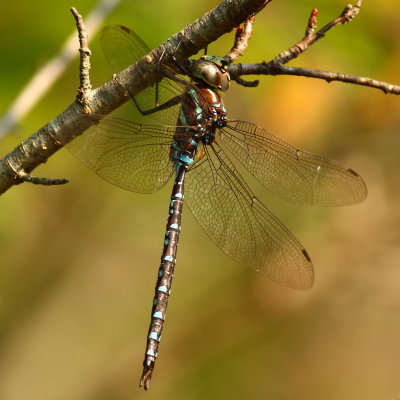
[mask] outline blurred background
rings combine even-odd
[[[400,396],[400,159],[400,98],[371,88],[300,78],[301,77],[262,77],[256,90],[233,86],[225,98],[230,117],[251,121],[267,128],[295,146],[339,160],[359,172],[367,182],[369,197],[362,205],[328,209],[297,206],[275,198],[249,178],[256,194],[275,212],[308,250],[315,265],[316,281],[312,291],[302,292],[283,288],[230,260],[211,242],[186,208],[169,312],[151,389],[146,394],[138,388],[155,282],[159,261],[172,183],[154,195],[141,195],[124,191],[101,180],[64,149],[35,171],[34,175],[69,178],[71,183],[62,187],[39,187],[27,184],[12,188],[0,200],[0,400],[18,400],[227,399],[329,400],[338,399],[394,399]],[[76,28],[69,9],[73,5],[85,17],[97,3],[93,0],[25,1],[4,2],[0,18],[1,80],[0,115],[4,113],[35,72],[58,52],[63,42]],[[361,13],[351,24],[339,26],[290,65],[322,69],[363,76],[400,84],[400,4],[397,0],[365,1]],[[339,15],[346,4],[344,0],[275,0],[257,17],[251,42],[241,62],[267,61],[302,38],[311,8],[319,8],[319,27]],[[215,1],[123,0],[103,24],[126,24],[153,48],[219,3]],[[45,97],[0,143],[2,157],[73,102],[78,84],[78,63],[76,59]],[[95,87],[110,79],[111,73],[94,36],[91,78]],[[209,46],[209,54],[225,55],[232,43],[233,32]]]

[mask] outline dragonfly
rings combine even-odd
[[[262,184],[274,194],[285,200],[300,204],[327,206],[340,206],[358,203],[365,199],[367,191],[364,181],[354,170],[333,160],[297,149],[266,130],[252,123],[229,119],[220,94],[229,88],[230,80],[227,63],[220,57],[204,56],[198,59],[190,59],[181,64],[177,62],[178,75],[160,61],[157,68],[163,77],[161,81],[131,99],[142,114],[151,116],[159,123],[142,124],[112,116],[86,116],[96,123],[68,146],[72,153],[101,177],[118,187],[138,193],[153,193],[165,185],[174,177],[161,259],[155,289],[140,386],[147,390],[150,384],[158,353],[176,261],[177,249],[181,228],[182,209],[184,202],[213,242],[234,260],[254,269],[277,283],[296,289],[309,289],[313,285],[314,277],[312,262],[306,250],[277,217],[255,196],[238,169],[239,163]],[[100,39],[103,50],[114,73],[118,73],[150,52],[150,48],[133,32],[126,27],[114,25],[103,29]]]

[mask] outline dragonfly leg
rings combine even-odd
[[[157,106],[151,109],[147,110],[143,110],[138,103],[135,98],[130,89],[121,84],[115,76],[114,80],[121,86],[126,90],[139,112],[143,115],[149,115],[166,109],[174,106],[178,104],[182,103],[182,95],[175,96],[175,97],[160,105],[158,105],[158,95],[159,97],[158,90],[158,81],[156,84],[156,102]]]
[[[179,95],[171,99],[166,102],[151,109],[147,110],[143,110],[135,99],[135,98],[131,93],[129,89],[128,88],[128,92],[131,98],[138,110],[142,115],[148,115],[167,109],[176,105],[182,103],[182,101],[183,95]]]
[[[190,72],[188,70],[185,66],[185,65],[181,63],[176,59],[175,55],[172,55],[171,58],[174,63],[181,72],[181,73],[185,75],[190,76]]]

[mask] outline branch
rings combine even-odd
[[[382,90],[384,93],[389,94],[400,95],[400,86],[366,77],[362,77],[327,71],[313,69],[309,69],[297,67],[290,67],[274,63],[274,61],[257,64],[236,64],[229,67],[229,72],[232,79],[236,79],[237,76],[250,75],[291,75],[307,77],[311,78],[322,79],[328,82],[337,81],[359,85]]]
[[[229,66],[229,71],[231,78],[237,81],[239,76],[248,75],[293,75],[313,78],[322,79],[328,82],[337,81],[365,86],[382,90],[385,94],[400,94],[400,86],[377,80],[367,77],[362,77],[333,72],[314,69],[309,69],[297,67],[288,67],[284,65],[304,52],[317,41],[325,36],[329,30],[338,25],[347,23],[353,20],[358,14],[361,8],[362,0],[358,0],[354,6],[350,5],[346,6],[340,16],[331,21],[322,28],[316,32],[318,11],[316,8],[313,9],[309,18],[303,39],[285,51],[280,53],[271,61],[264,61],[258,64],[238,64]]]
[[[224,0],[217,6],[155,49],[133,66],[129,67],[117,75],[118,84],[114,79],[91,91],[87,99],[86,107],[94,113],[101,114],[107,114],[119,107],[128,100],[124,87],[130,87],[133,95],[150,86],[159,78],[154,72],[154,66],[163,54],[164,63],[174,66],[171,56],[176,48],[175,55],[178,61],[182,61],[195,54],[209,44],[256,14],[268,4],[271,0]],[[28,173],[41,164],[47,161],[49,157],[74,138],[85,131],[90,125],[89,120],[80,119],[79,116],[85,114],[85,110],[81,104],[74,102],[64,111],[26,140],[0,161],[0,195],[11,187],[22,182],[23,173]]]
[[[88,47],[88,36],[81,16],[74,7],[70,9],[76,21],[80,46],[79,50],[80,52],[80,86],[78,90],[78,94],[76,98],[77,102],[83,106],[86,113],[90,113],[90,108],[88,108],[87,99],[90,93],[91,89],[90,81],[89,77],[90,61],[89,61],[91,53]],[[5,159],[6,164],[15,175],[16,182],[27,182],[42,185],[59,185],[68,183],[68,179],[58,179],[38,177],[33,176],[28,173],[18,164],[14,158]],[[62,144],[53,138],[55,144],[61,148]],[[23,147],[19,147],[21,151],[25,151]],[[51,133],[47,134],[52,138]]]
[[[327,24],[325,26],[315,33],[314,32],[317,25],[317,19],[318,11],[315,7],[311,13],[307,26],[304,38],[299,42],[287,50],[279,54],[274,60],[275,63],[285,64],[299,55],[309,48],[313,44],[320,39],[324,37],[329,30],[338,25],[347,23],[353,20],[355,16],[357,16],[361,8],[362,0],[358,0],[355,6],[349,5],[346,6],[340,16]]]
[[[241,56],[246,48],[249,40],[251,36],[254,23],[256,17],[252,17],[243,23],[243,28],[240,26],[236,28],[236,32],[234,44],[229,53],[223,57],[229,65]],[[245,87],[256,87],[259,82],[258,80],[254,81],[247,81],[238,76],[234,80],[239,84]]]
[[[72,7],[71,11],[76,21],[80,46],[79,48],[80,56],[80,86],[78,89],[77,101],[84,107],[86,113],[90,113],[90,109],[88,106],[88,98],[90,94],[92,87],[90,83],[89,71],[90,69],[90,60],[91,52],[88,46],[88,36],[83,20],[82,16],[78,13],[76,9]]]
[[[244,22],[243,27],[239,26],[236,29],[235,39],[234,44],[229,53],[223,58],[227,60],[228,65],[232,63],[242,55],[247,46],[252,33],[253,25],[255,20],[254,16]]]

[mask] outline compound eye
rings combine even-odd
[[[214,87],[220,87],[222,80],[222,74],[218,67],[213,64],[209,63],[207,65],[203,65],[202,72],[202,78],[205,82]]]
[[[221,78],[221,83],[219,87],[218,88],[223,91],[225,91],[229,89],[230,81],[230,76],[228,72],[224,72],[226,73],[222,73]]]
[[[206,59],[201,59],[193,63],[191,70],[194,77],[203,81],[210,86],[218,89],[223,91],[228,89],[229,87],[230,76],[229,75],[225,68],[221,67],[213,61],[205,60]]]

